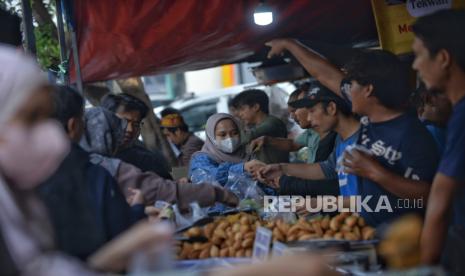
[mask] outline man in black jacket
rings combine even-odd
[[[143,123],[142,120],[147,116],[149,109],[142,101],[131,95],[123,93],[118,95],[109,94],[102,99],[101,106],[114,113],[119,117],[126,120],[128,124],[123,142],[118,149],[115,157],[133,165],[144,171],[151,171],[166,179],[173,179],[170,173],[171,169],[169,163],[160,151],[151,151],[145,148],[138,140],[140,134],[140,130]]]

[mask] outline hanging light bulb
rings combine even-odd
[[[262,26],[270,25],[273,21],[273,14],[272,10],[269,6],[265,4],[263,0],[262,0],[255,10],[254,13],[254,20],[255,24]]]

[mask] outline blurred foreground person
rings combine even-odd
[[[222,276],[256,275],[277,276],[287,275],[298,276],[329,276],[342,275],[326,266],[327,260],[319,256],[302,254],[303,255],[293,255],[280,257],[266,262],[246,266],[238,267],[234,269],[215,271],[215,275]]]
[[[93,275],[91,268],[104,271],[120,271],[125,267],[130,256],[137,251],[167,237],[147,223],[139,224],[88,258],[89,267],[79,261],[54,250],[53,240],[53,232],[49,224],[44,207],[35,195],[34,189],[55,171],[69,150],[69,143],[59,124],[48,119],[52,111],[50,88],[45,77],[32,59],[12,48],[0,46],[0,116],[0,266],[2,275]]]
[[[413,28],[415,39],[412,47],[415,54],[415,59],[412,66],[425,84],[427,89],[440,92],[447,96],[453,107],[452,115],[448,122],[446,142],[438,171],[435,176],[429,196],[421,244],[422,262],[432,264],[439,262],[444,249],[445,254],[443,255],[448,271],[463,275],[465,268],[463,257],[465,253],[465,135],[464,121],[465,115],[465,32],[463,26],[465,26],[465,12],[448,10],[435,13],[418,19]]]
[[[135,222],[145,217],[142,192],[134,191],[135,195],[128,204],[116,181],[106,169],[90,162],[90,154],[81,148],[78,144],[85,128],[83,117],[84,113],[84,99],[74,89],[64,86],[57,86],[53,92],[54,113],[52,117],[58,121],[66,132],[71,143],[70,151],[56,172],[46,181],[39,186],[39,195],[47,208],[55,231],[57,249],[84,260],[104,244],[126,230]]]

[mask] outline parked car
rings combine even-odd
[[[289,95],[296,87],[290,83],[282,83],[267,87],[252,83],[250,84],[244,84],[208,92],[194,97],[190,97],[186,99],[182,99],[172,102],[169,106],[178,109],[181,113],[186,123],[191,131],[201,138],[205,140],[205,125],[208,118],[212,115],[218,113],[229,113],[228,102],[237,94],[247,89],[255,88],[264,90],[270,97],[270,110],[271,114],[281,117],[286,113],[287,101]],[[156,115],[160,117],[161,111],[168,106],[153,108]]]
[[[174,101],[173,99],[169,99],[165,96],[156,95],[152,94],[149,94],[149,96],[152,107],[166,106],[168,105]]]

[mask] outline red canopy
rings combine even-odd
[[[155,0],[145,1],[123,0],[80,0],[74,2],[78,45],[83,81],[88,82],[170,72],[196,70],[235,62],[246,59],[262,48],[265,41],[278,37],[291,37],[337,44],[364,41],[376,38],[376,30],[371,8],[370,0],[333,0],[329,1],[317,0],[282,0],[266,1],[275,11],[275,20],[271,26],[258,26],[253,23],[253,12],[259,0]],[[71,76],[74,80],[74,65],[71,64]]]

